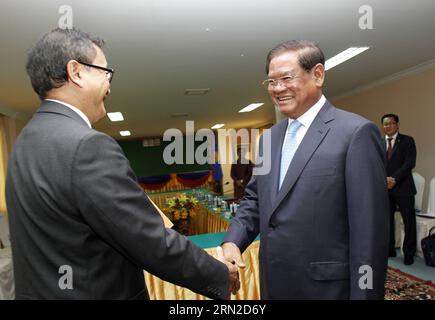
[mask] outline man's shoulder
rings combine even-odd
[[[397,139],[398,143],[400,140],[400,143],[398,144],[398,148],[406,148],[404,149],[411,148],[416,148],[416,144],[414,138],[411,136],[402,134],[399,132]]]
[[[74,118],[58,113],[36,113],[33,117],[23,129],[18,138],[16,143],[22,143],[21,139],[27,144],[47,143],[59,146],[62,149],[68,149],[75,148],[84,141],[91,140],[114,140],[110,136],[87,126],[85,122],[81,119]]]
[[[97,131],[93,129],[90,129],[77,136],[78,148],[84,149],[105,151],[114,150],[121,150],[121,148],[117,141],[112,137],[104,133]]]
[[[333,106],[334,110],[334,118],[344,124],[351,126],[360,126],[369,123],[373,123],[373,122],[367,119],[362,116],[352,112],[336,107]]]
[[[381,134],[377,125],[372,121],[362,116],[357,114],[331,105],[332,107],[333,121],[329,122],[331,128],[335,130],[340,133],[340,135],[349,137],[359,136],[364,133],[371,135],[375,135],[381,139]]]
[[[404,140],[414,140],[414,138],[413,137],[409,135],[403,134],[399,132],[398,137],[399,139]]]

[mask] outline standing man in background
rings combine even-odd
[[[387,181],[389,193],[390,211],[390,234],[389,257],[396,257],[395,242],[395,213],[398,208],[400,212],[403,220],[405,237],[403,242],[404,264],[409,265],[413,264],[417,241],[416,236],[415,194],[416,190],[412,174],[412,170],[416,164],[416,147],[413,137],[399,133],[399,116],[395,114],[385,114],[381,119],[385,135],[384,141],[387,155]]]
[[[237,202],[241,200],[244,194],[246,186],[251,179],[253,170],[253,166],[252,162],[248,159],[244,158],[245,155],[242,155],[242,148],[238,146],[237,151],[237,158],[236,162],[232,164],[231,169],[231,178],[233,179],[234,193],[234,197]]]

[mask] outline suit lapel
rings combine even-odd
[[[400,141],[401,143],[401,138],[402,138],[400,133],[399,132],[396,138],[396,140],[394,144],[391,157],[393,157],[396,151],[399,147]]]
[[[330,128],[331,127],[326,124],[333,119],[333,108],[328,101],[327,101],[318,114],[310,126],[307,132],[299,146],[293,158],[286,175],[281,188],[278,192],[276,199],[272,203],[272,209],[270,212],[270,217],[271,217],[282,201],[288,194],[296,182],[311,157],[327,134]],[[280,164],[281,152],[278,152],[278,165],[274,164],[274,175],[275,191],[278,187],[278,180]],[[282,140],[280,145],[282,147]]]
[[[278,193],[278,189],[280,170],[281,155],[282,147],[287,130],[288,124],[288,119],[285,120],[278,124],[278,127],[275,133],[271,138],[272,139],[271,158],[271,173],[269,181],[270,185],[269,187],[271,203],[272,204],[274,203],[277,197]]]

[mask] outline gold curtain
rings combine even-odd
[[[18,134],[25,125],[25,120],[18,119],[15,115],[11,117],[0,115],[0,214],[6,214],[6,206],[4,190],[5,188],[5,180],[7,169],[7,164],[9,156]]]
[[[5,185],[7,166],[7,160],[8,156],[6,140],[6,132],[5,121],[4,116],[0,116],[0,214],[5,214],[6,210],[5,191]]]
[[[170,173],[170,179],[166,185],[165,184],[162,188],[155,190],[150,190],[143,188],[144,192],[151,196],[152,195],[161,193],[178,192],[182,192],[191,188],[187,187],[178,181],[176,173]],[[211,173],[207,181],[202,185],[201,186],[202,189],[213,190],[214,183],[212,174]]]
[[[245,268],[240,270],[239,272],[241,287],[237,294],[231,296],[231,300],[256,300],[260,299],[259,279],[259,261],[258,259],[259,241],[255,241],[247,248],[243,254],[243,258],[246,264]],[[202,300],[209,299],[204,296],[197,294],[187,289],[162,280],[161,279],[146,272],[144,272],[145,279],[151,300]],[[214,257],[217,257],[215,248],[210,248],[205,250]]]

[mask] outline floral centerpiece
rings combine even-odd
[[[192,196],[183,193],[175,196],[167,199],[166,202],[168,209],[172,212],[174,220],[187,219],[195,215],[195,210],[193,210],[198,203],[198,199]]]

